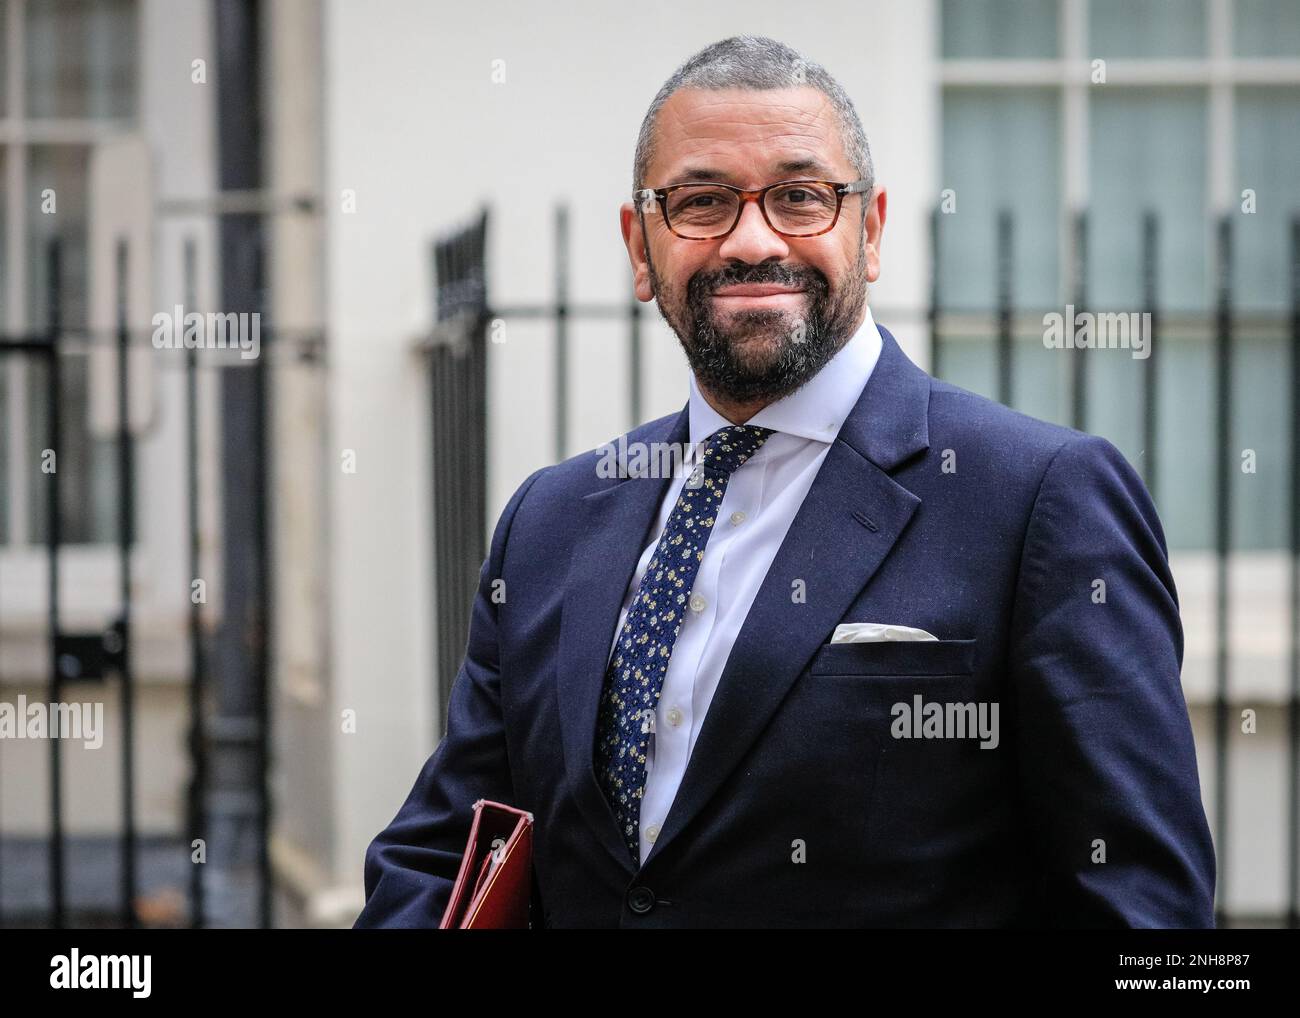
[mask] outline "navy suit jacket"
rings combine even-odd
[[[533,923],[554,927],[864,926],[887,927],[1211,927],[1216,867],[1180,676],[1183,637],[1162,527],[1141,479],[1110,441],[1034,419],[926,374],[882,327],[883,352],[775,557],[735,643],[663,829],[640,868],[632,862],[593,772],[597,703],[621,604],[670,479],[599,477],[596,449],[537,471],[523,482],[500,514],[480,576],[464,662],[451,690],[446,731],[393,821],[369,845],[363,870],[367,900],[355,927],[436,927],[447,902],[478,797],[503,801],[535,814]],[[917,705],[998,703],[999,745],[982,749],[978,738],[895,738],[896,704]],[[927,630],[936,642],[830,644],[834,627],[845,622],[895,623]],[[627,441],[688,442],[686,408],[632,430]]]

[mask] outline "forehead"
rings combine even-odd
[[[841,180],[853,175],[845,157],[834,107],[823,93],[809,85],[784,89],[755,91],[736,89],[720,90],[682,89],[668,98],[657,116],[655,153],[647,172],[647,182],[655,186],[694,179],[718,180],[752,188],[784,176],[796,175]]]

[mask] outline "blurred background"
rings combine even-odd
[[[1184,679],[1218,859],[1222,925],[1299,926],[1300,745],[1300,5],[1292,0],[838,0],[797,8],[778,2],[523,5],[486,0],[465,8],[390,0],[0,0],[0,703],[102,703],[104,743],[0,737],[0,926],[349,926],[362,905],[364,848],[393,816],[441,735],[488,534],[507,498],[528,473],[685,405],[687,363],[655,309],[634,302],[616,211],[629,194],[635,135],[652,96],[681,61],[708,43],[740,32],[774,36],[830,69],[857,103],[890,204],[872,312],[931,373],[1032,414],[1108,436],[1143,474],[1165,523],[1186,633]],[[1067,309],[1152,313],[1152,354],[1046,348],[1043,315]],[[160,341],[191,312],[257,331],[257,357]]]

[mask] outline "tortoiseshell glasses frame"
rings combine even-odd
[[[659,188],[644,188],[634,192],[633,199],[642,213],[652,207],[650,203],[657,202],[663,215],[665,224],[674,235],[689,240],[715,240],[729,235],[738,224],[746,203],[752,201],[757,202],[766,223],[774,232],[782,236],[797,239],[819,236],[832,231],[838,222],[845,195],[868,192],[872,184],[865,179],[843,182],[801,178],[775,182],[759,189],[749,190],[725,183],[706,181],[690,181]],[[670,195],[686,188],[722,188],[739,196],[733,220],[726,229],[703,236],[681,233],[675,226],[667,208]],[[767,206],[767,195],[776,188],[800,185],[817,185],[835,198],[834,212],[826,226],[811,232],[791,232],[778,228],[773,222]]]

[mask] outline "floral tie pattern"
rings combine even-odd
[[[610,803],[634,862],[639,861],[640,806],[645,784],[648,745],[671,651],[679,634],[700,563],[731,473],[754,455],[772,433],[772,429],[747,425],[724,427],[709,437],[699,464],[683,486],[628,611],[606,675],[598,715],[595,751],[595,769],[598,781]]]

